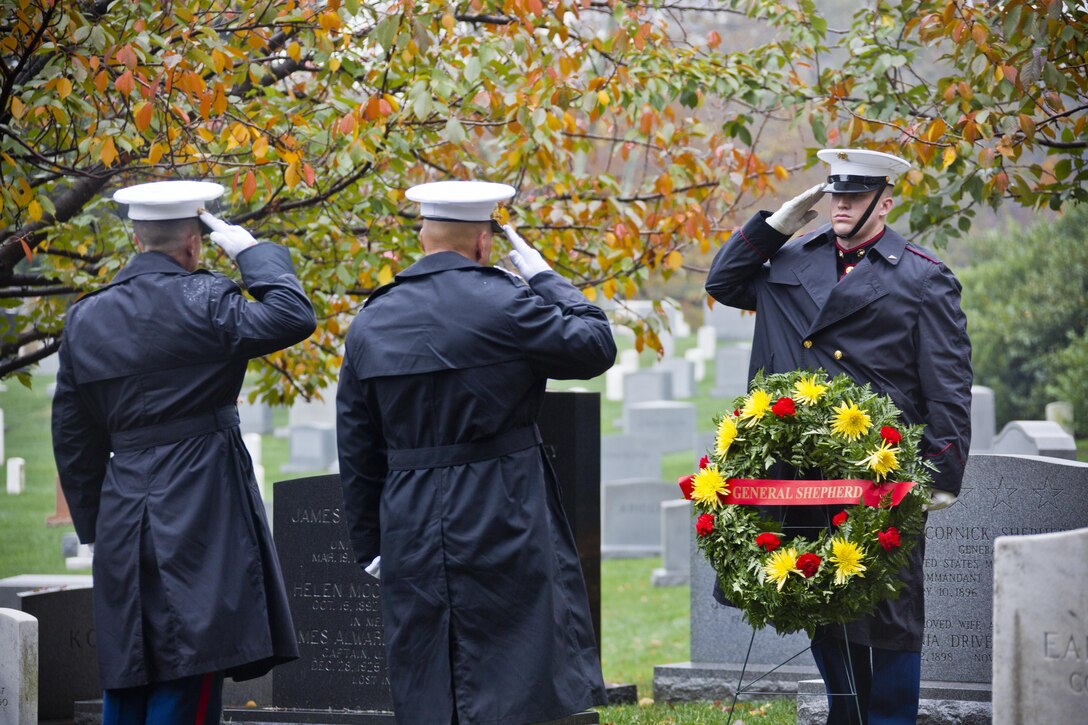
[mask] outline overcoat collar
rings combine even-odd
[[[465,257],[458,253],[450,251],[442,251],[426,255],[396,275],[397,279],[420,276],[450,270],[481,267],[478,263]]]
[[[131,258],[124,268],[111,280],[110,285],[121,283],[139,275],[150,274],[190,274],[175,259],[163,253],[153,251],[140,253]]]
[[[847,275],[838,281],[833,234],[830,227],[819,229],[811,238],[802,241],[807,253],[796,258],[795,272],[800,282],[816,303],[819,309],[807,333],[810,337],[889,293],[875,266],[874,253],[884,262],[896,267],[902,258],[908,241],[887,226],[883,236],[873,245],[871,253]]]

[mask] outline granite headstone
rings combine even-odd
[[[1088,695],[1088,571],[1083,563],[1088,560],[1088,528],[1067,532],[1018,537],[998,537],[994,545],[993,652],[993,703],[994,725],[1018,725],[1022,723],[1072,723],[1085,721]]]
[[[623,434],[600,435],[600,481],[608,481],[635,478],[657,478],[661,472],[661,451],[650,437]]]
[[[289,462],[280,468],[285,472],[308,472],[326,470],[334,467],[337,463],[336,429],[334,423],[300,423],[289,428]]]
[[[673,397],[677,399],[687,399],[693,397],[695,393],[695,365],[689,360],[685,358],[666,358],[658,363],[655,369],[667,371],[671,376],[671,385]]]
[[[704,324],[714,327],[719,340],[743,340],[750,341],[754,335],[755,319],[754,313],[715,303],[704,311]]]
[[[91,587],[67,587],[20,593],[21,610],[38,620],[39,656],[38,716],[42,720],[72,719],[75,701],[98,699],[102,693],[99,679]]]
[[[638,403],[628,403],[624,405],[625,430],[627,434],[648,439],[654,447],[663,453],[668,453],[694,450],[696,443],[696,409],[693,403],[673,401],[650,401]]]
[[[670,586],[685,585],[690,582],[691,563],[689,531],[692,525],[692,502],[681,499],[666,500],[660,504],[661,518],[661,538],[663,567],[654,569],[651,575],[651,583],[655,586]]]
[[[273,670],[273,707],[297,712],[316,709],[341,709],[368,713],[366,722],[382,722],[393,706],[388,688],[379,582],[362,573],[355,561],[343,513],[339,475],[326,475],[275,483],[274,534],[298,639],[301,659]],[[598,394],[548,391],[538,421],[545,449],[559,478],[564,509],[575,536],[599,642],[600,620],[600,545],[599,456],[600,403]],[[230,716],[250,722],[276,721],[267,710],[256,714],[233,710]],[[596,722],[585,717],[575,717],[571,722]],[[335,722],[351,722],[351,718],[337,716]]]
[[[990,387],[975,385],[971,387],[971,453],[976,454],[992,452],[996,428],[996,414],[994,392]]]
[[[748,389],[748,371],[751,353],[751,345],[743,344],[733,344],[721,346],[715,354],[715,383],[712,396],[730,401],[737,396],[746,394]]]
[[[392,712],[392,702],[388,684],[379,582],[361,571],[352,552],[338,475],[328,475],[277,482],[274,486],[274,534],[296,632],[301,659],[273,669],[273,705],[278,708],[299,709],[337,709]]]
[[[623,397],[625,404],[630,404],[652,401],[673,400],[672,376],[669,372],[656,369],[641,369],[625,373],[623,381],[624,388]]]
[[[1054,421],[1017,420],[1009,422],[995,438],[992,452],[1002,454],[1033,455],[1076,460],[1076,443],[1072,436]]]
[[[0,725],[35,725],[38,721],[38,623],[34,617],[19,610],[0,608]]]
[[[661,556],[661,520],[660,507],[662,503],[676,499],[676,486],[656,479],[633,479],[604,482],[601,488],[601,553],[603,557],[644,557]]]

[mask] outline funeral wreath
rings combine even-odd
[[[757,374],[747,395],[736,398],[731,409],[714,418],[717,432],[712,450],[701,460],[699,472],[679,480],[685,497],[693,501],[698,546],[714,569],[725,597],[742,610],[747,621],[756,629],[772,624],[781,634],[804,630],[811,636],[817,626],[853,621],[871,612],[879,601],[896,597],[902,584],[899,573],[922,530],[932,466],[918,454],[924,426],[904,424],[892,400],[842,375],[829,379],[823,369],[767,375]],[[813,539],[783,529],[781,524],[764,516],[761,505],[819,505],[829,521]],[[786,480],[771,480],[772,469],[792,471]]]

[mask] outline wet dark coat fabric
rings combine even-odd
[[[927,425],[920,452],[937,466],[933,487],[958,494],[970,444],[970,345],[960,301],[960,284],[952,273],[932,252],[908,242],[889,227],[856,267],[839,281],[833,232],[828,225],[793,241],[770,227],[763,212],[750,219],[716,254],[705,287],[716,300],[730,306],[757,311],[749,377],[762,368],[767,374],[822,368],[833,376],[843,372],[859,383],[870,383],[875,391],[889,395],[909,423]],[[901,651],[920,651],[924,621],[923,540],[914,548],[899,599],[882,603],[873,615],[847,627],[848,639],[859,644]],[[825,513],[810,507],[790,507],[795,522]],[[841,637],[842,627],[834,627],[827,634]]]
[[[126,688],[219,670],[239,680],[259,676],[276,664],[298,657],[285,589],[250,460],[239,431],[236,404],[249,359],[284,348],[307,337],[315,327],[314,313],[295,275],[288,249],[261,243],[237,255],[245,285],[257,302],[247,301],[231,278],[206,271],[187,272],[170,257],[153,251],[136,255],[108,286],[75,302],[67,316],[53,407],[53,446],[61,483],[80,541],[96,544],[93,568],[97,650],[104,689]]]
[[[533,277],[531,288],[501,270],[481,266],[454,252],[439,252],[425,256],[372,296],[349,328],[337,402],[340,469],[352,544],[361,566],[381,554],[382,600],[390,678],[397,722],[413,725],[449,725],[455,712],[460,725],[535,723],[558,718],[606,702],[588,600],[571,531],[560,503],[558,481],[542,453],[535,424],[548,378],[590,378],[612,366],[617,351],[605,315],[559,275],[548,270]]]

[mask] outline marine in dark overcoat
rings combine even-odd
[[[859,384],[870,383],[875,392],[888,395],[902,412],[907,423],[926,425],[920,452],[936,465],[933,488],[959,494],[970,438],[970,346],[960,302],[960,283],[934,253],[912,243],[888,227],[856,266],[840,280],[837,270],[835,236],[829,225],[793,240],[768,225],[763,211],[749,220],[717,253],[706,281],[707,292],[725,305],[757,311],[749,377],[761,369],[768,374],[823,367],[831,377],[844,372]],[[889,650],[921,651],[924,621],[924,586],[922,570],[924,539],[913,549],[900,598],[881,603],[873,615],[847,626],[847,638],[851,642]],[[830,636],[841,636],[841,627],[830,629]]]
[[[287,248],[259,243],[236,256],[245,286],[256,301],[248,301],[237,284],[224,275],[201,270],[189,272],[172,257],[154,250],[137,254],[108,286],[77,301],[67,315],[53,407],[53,444],[60,480],[80,541],[95,544],[93,567],[97,648],[102,686],[107,690],[133,687],[219,671],[240,680],[259,676],[278,663],[298,657],[283,581],[250,460],[239,430],[236,405],[249,359],[281,349],[307,337],[315,328],[314,312],[296,277]]]
[[[560,503],[558,481],[542,452],[535,424],[548,378],[590,378],[612,366],[616,350],[606,316],[553,270],[531,276],[531,286],[450,250],[424,256],[370,298],[349,329],[337,400],[340,469],[353,547],[362,567],[379,555],[389,674],[398,722],[416,725],[459,723],[465,725],[532,723],[555,719],[606,701],[589,607],[572,534]]]

